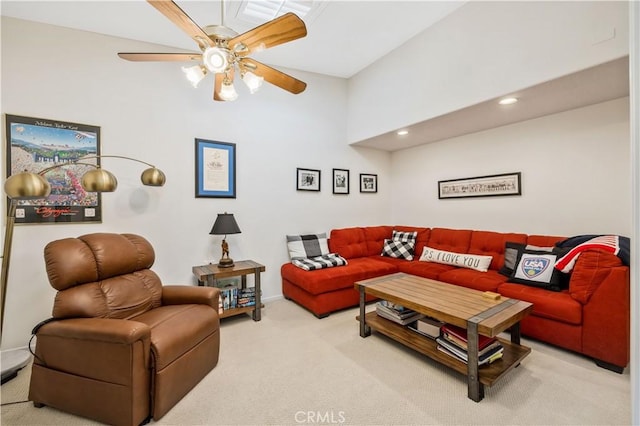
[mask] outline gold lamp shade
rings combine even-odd
[[[4,185],[5,192],[10,199],[39,199],[48,197],[51,191],[51,187],[47,180],[38,174],[27,172],[22,172],[11,176],[7,179]]]
[[[165,174],[161,170],[153,167],[147,169],[142,173],[141,178],[142,183],[147,186],[163,186],[166,181]]]
[[[118,182],[115,176],[110,172],[100,168],[96,168],[85,173],[82,177],[81,184],[84,189],[89,192],[112,192],[116,190]]]

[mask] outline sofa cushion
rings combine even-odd
[[[398,267],[400,271],[425,278],[433,279],[437,280],[442,273],[453,270],[458,268],[454,266],[430,262],[419,262],[421,261],[406,262],[398,260]],[[384,259],[392,259],[390,258],[381,258]]]
[[[533,303],[533,315],[542,317],[571,324],[578,325],[582,325],[582,305],[573,299],[567,291],[553,292],[547,290],[509,282],[498,285],[498,293],[506,297],[525,301]]]
[[[471,235],[470,244],[467,253],[492,256],[492,260],[489,269],[498,270],[503,266],[505,247],[507,242],[526,243],[527,238],[527,234],[509,233],[502,233],[487,231],[473,231]]]
[[[377,255],[379,256],[383,248],[384,240],[390,238],[392,234],[393,227],[389,226],[372,226],[363,228],[367,249],[367,256],[373,256]]]
[[[427,245],[432,248],[442,250],[460,253],[466,253],[468,252],[472,231],[470,230],[464,230],[441,228],[432,228]]]
[[[443,272],[438,276],[438,280],[448,283],[481,291],[491,291],[496,292],[499,285],[506,282],[507,278],[496,271],[490,270],[486,272],[480,272],[475,270],[460,268],[456,268],[452,270]]]
[[[554,246],[558,242],[562,241],[566,239],[566,237],[558,236],[534,235],[529,235],[527,238],[526,244],[530,245],[547,247],[548,246]]]
[[[310,271],[306,271],[297,267],[290,263],[284,264],[281,268],[281,277],[295,284],[307,292],[316,295],[341,289],[355,287],[353,282],[398,272],[398,267],[390,263],[377,260],[379,258],[379,254],[375,259],[370,257],[364,257],[348,259],[348,264],[344,266]]]
[[[623,265],[621,259],[613,254],[597,250],[589,250],[582,253],[573,270],[569,285],[569,291],[573,299],[583,304],[587,304],[592,295],[605,278],[611,273],[611,268]]]
[[[415,241],[408,241],[406,242],[397,240],[389,239],[385,239],[382,251],[380,256],[384,256],[408,260],[413,260]]]
[[[367,256],[367,246],[363,228],[355,227],[350,228],[334,229],[330,231],[329,248],[330,252],[336,253],[347,259]]]
[[[427,246],[425,246],[419,260],[425,262],[432,262],[445,264],[472,269],[483,272],[487,271],[492,259],[491,256],[475,255],[437,250]]]
[[[319,234],[295,235],[286,235],[288,249],[290,258],[291,259],[311,258],[325,255],[329,253],[327,238],[326,233]]]

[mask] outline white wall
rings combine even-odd
[[[346,84],[345,80],[289,70],[291,74],[309,83],[305,93],[295,96],[267,84],[253,97],[238,83],[239,99],[231,104],[212,101],[212,79],[208,77],[196,91],[185,80],[178,63],[132,63],[117,58],[118,51],[164,51],[163,47],[2,17],[2,114],[24,115],[101,126],[102,154],[126,155],[153,163],[167,174],[167,184],[162,188],[145,188],[138,182],[143,166],[125,160],[103,159],[103,166],[119,177],[118,191],[103,195],[103,224],[20,225],[15,228],[2,343],[3,349],[26,345],[32,326],[51,315],[54,292],[47,282],[42,253],[44,245],[51,240],[99,231],[139,233],[149,239],[157,251],[155,269],[166,284],[194,284],[191,267],[220,258],[220,238],[208,235],[217,213],[233,212],[243,233],[228,238],[233,259],[253,259],[266,265],[262,288],[266,299],[281,296],[280,265],[288,261],[285,234],[327,232],[336,227],[388,223],[390,219],[390,154],[379,151],[353,148],[346,145]],[[194,198],[194,138],[237,143],[237,199]],[[321,193],[295,191],[296,166],[322,170]],[[351,193],[347,196],[332,195],[331,168],[342,168],[351,170]],[[378,173],[380,191],[376,194],[359,194],[358,173]],[[3,146],[2,178],[6,175]]]
[[[629,97],[595,105],[396,152],[392,155],[393,195],[393,222],[430,226],[477,229],[536,234],[568,236],[586,234],[610,233],[631,236],[631,190],[629,130]],[[439,200],[437,181],[522,171],[522,196],[450,199]]]
[[[470,1],[439,22],[350,79],[348,109],[348,142],[352,143],[435,117],[624,56],[628,53],[628,2],[587,1],[565,2],[506,2]],[[611,31],[615,31],[615,37],[607,40],[611,35]]]

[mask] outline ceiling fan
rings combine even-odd
[[[258,89],[264,80],[294,94],[302,93],[307,84],[291,76],[248,57],[249,54],[307,36],[306,26],[298,16],[290,12],[239,35],[231,29],[224,26],[224,0],[221,0],[222,18],[222,25],[212,25],[201,28],[172,0],[146,0],[150,4],[186,33],[197,43],[202,53],[191,52],[185,53],[117,53],[120,58],[132,61],[201,61],[201,63],[190,67],[183,67],[186,77],[195,86],[210,72],[215,74],[215,81],[213,98],[217,101],[230,101],[238,98],[233,84],[236,68],[252,94]]]

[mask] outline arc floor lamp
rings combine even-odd
[[[8,212],[6,218],[5,233],[0,280],[0,344],[2,340],[2,335],[7,286],[16,210],[19,201],[42,199],[50,196],[51,186],[45,176],[49,171],[71,165],[86,165],[94,167],[82,175],[81,184],[84,189],[89,192],[114,192],[117,187],[117,179],[111,172],[102,169],[100,165],[85,162],[92,159],[115,158],[128,160],[144,164],[150,167],[143,171],[141,178],[142,183],[147,186],[163,186],[166,180],[164,173],[159,169],[149,163],[129,157],[114,155],[97,155],[84,157],[75,161],[58,164],[44,169],[37,173],[29,172],[21,172],[8,177],[4,185],[4,190],[9,200]],[[2,352],[1,367],[2,384],[16,376],[18,371],[30,361],[30,354],[25,350],[8,353]]]

